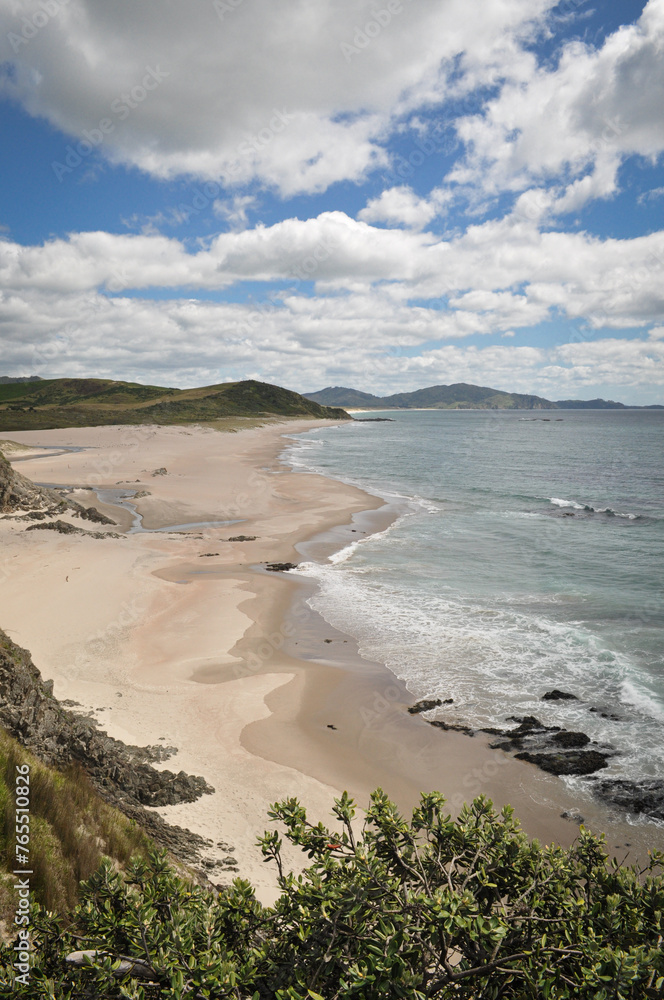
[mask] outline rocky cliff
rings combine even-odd
[[[53,697],[51,682],[44,682],[28,651],[18,646],[0,629],[0,723],[15,739],[48,765],[60,768],[75,762],[84,768],[101,797],[139,823],[160,845],[168,848],[182,860],[196,862],[208,843],[190,832],[167,824],[156,814],[147,810],[145,806],[161,806],[194,801],[204,794],[214,791],[202,777],[153,768],[152,762],[166,759],[175,752],[175,748],[127,746],[100,731],[93,720],[67,709]]]

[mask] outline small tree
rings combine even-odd
[[[36,960],[29,988],[13,982],[11,949],[3,949],[4,975],[15,996],[63,998],[213,998],[299,1000],[470,998],[485,1000],[503,998],[640,998],[664,996],[664,956],[662,951],[663,855],[654,853],[645,871],[608,861],[603,842],[584,831],[570,850],[529,842],[507,808],[497,815],[488,800],[479,797],[453,821],[445,812],[441,794],[425,794],[408,823],[380,789],[373,796],[360,833],[356,831],[354,804],[345,793],[333,808],[340,825],[336,832],[310,821],[295,798],[275,805],[269,815],[283,825],[287,838],[308,854],[312,864],[301,874],[284,873],[279,832],[266,832],[260,842],[265,859],[276,863],[281,894],[273,907],[261,907],[248,883],[238,879],[217,897],[176,877],[161,854],[131,866],[123,878],[105,864],[85,885],[72,929],[64,931],[54,915],[35,912]],[[74,968],[65,958],[74,947],[90,950],[85,968]]]

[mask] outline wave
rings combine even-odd
[[[616,517],[631,520],[640,520],[644,519],[643,515],[617,511],[610,507],[600,508],[593,507],[592,505],[578,502],[574,500],[570,500],[553,497],[549,497],[549,502],[559,508],[571,508],[593,514],[602,514],[609,517]]]
[[[626,704],[632,706],[645,715],[663,722],[664,720],[664,709],[661,704],[655,697],[643,690],[641,686],[630,680],[624,680],[621,686],[621,701]]]

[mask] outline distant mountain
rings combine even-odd
[[[214,421],[222,417],[275,415],[279,416],[348,419],[346,410],[319,404],[285,388],[252,380],[221,384],[185,390],[102,379],[69,379],[65,378],[16,383],[3,383],[0,387],[0,431],[114,424],[176,424]]]
[[[563,409],[660,409],[664,409],[664,405],[658,404],[652,404],[644,406],[631,406],[618,402],[597,398],[592,400],[560,400],[556,401],[556,407]]]
[[[534,395],[511,393],[488,387],[482,387],[464,383],[450,385],[438,385],[407,393],[401,393],[380,397],[354,389],[342,387],[329,387],[319,391],[302,394],[307,398],[322,405],[331,405],[361,409],[421,408],[442,409],[593,409],[638,408],[659,409],[664,407],[657,404],[646,407],[628,407],[622,403],[600,399],[587,400],[563,400],[553,401]]]
[[[8,384],[33,382],[37,381],[41,381],[41,376],[20,377],[4,376],[0,376],[0,384]]]
[[[326,388],[318,392],[302,394],[307,398],[324,405],[334,405],[347,407],[371,409],[408,408],[501,409],[548,409],[557,407],[555,403],[537,396],[503,392],[493,388],[476,386],[464,383],[449,385],[438,385],[407,393],[399,393],[384,397],[379,397],[356,390],[339,387]]]

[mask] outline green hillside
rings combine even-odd
[[[38,429],[109,424],[175,424],[210,421],[229,416],[277,416],[345,419],[348,415],[341,409],[319,404],[287,389],[253,380],[221,384],[186,390],[102,379],[74,379],[64,378],[33,382],[0,384],[0,431]]]

